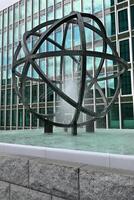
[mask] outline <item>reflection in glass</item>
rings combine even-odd
[[[122,10],[118,12],[119,24],[119,32],[122,32],[128,30],[128,16],[127,9],[123,9],[125,10]]]
[[[64,5],[64,16],[68,15],[71,11],[71,3],[70,2],[65,4]]]
[[[32,14],[32,1],[31,0],[27,0],[27,17],[31,16]]]
[[[106,31],[108,36],[114,35],[115,33],[115,15],[116,14],[113,13],[109,14],[105,16],[106,22]]]
[[[109,115],[108,113],[109,124],[109,128],[119,128],[119,108],[118,104],[113,104],[111,109],[110,110]]]
[[[103,1],[101,0],[94,0],[93,3],[93,13],[96,13],[102,11],[102,9]]]
[[[132,93],[131,90],[131,76],[130,71],[128,71],[124,73],[121,78],[121,85],[122,95],[131,94]]]
[[[120,41],[120,56],[127,61],[131,60],[130,59],[129,45],[129,40],[128,39],[126,40]]]
[[[87,13],[91,13],[92,11],[92,0],[88,0],[87,2],[87,0],[83,0],[83,12]]]
[[[133,128],[134,128],[134,123],[133,108],[133,104],[131,103],[122,103],[121,105],[122,119],[122,128],[130,128],[128,129]]]
[[[74,11],[78,11],[81,12],[81,5],[80,0],[77,0],[73,1],[73,9]]]

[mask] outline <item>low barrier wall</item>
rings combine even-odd
[[[62,161],[50,160],[43,158],[27,157],[29,156],[10,155],[0,154],[0,200],[66,200],[120,200],[134,200],[134,173],[129,171],[121,170],[110,169],[99,167],[95,167],[84,164],[74,163]]]

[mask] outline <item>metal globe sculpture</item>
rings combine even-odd
[[[66,16],[61,19],[48,21],[37,26],[30,31],[26,31],[23,36],[23,40],[19,44],[15,52],[13,60],[13,67],[12,69],[14,85],[16,86],[16,79],[19,79],[16,90],[22,102],[29,111],[40,119],[47,123],[51,125],[62,127],[75,127],[79,126],[88,125],[92,121],[94,121],[105,116],[111,108],[111,107],[118,95],[120,90],[120,78],[123,73],[127,70],[127,65],[125,61],[121,58],[119,56],[117,52],[114,48],[111,42],[108,38],[104,27],[101,21],[95,16],[91,14],[75,12],[69,14],[71,15]],[[50,119],[50,114],[43,114],[34,111],[32,107],[27,103],[25,92],[25,88],[27,80],[37,81],[42,82],[48,85],[57,95],[74,108],[73,117],[69,123],[65,120],[59,122],[55,119],[56,113],[53,113],[53,119]],[[59,85],[62,85],[64,81],[63,73],[65,77],[64,63],[64,59],[66,55],[71,58],[73,63],[74,63],[78,66],[79,70],[78,98],[75,100],[65,93]],[[58,78],[53,79],[49,78],[46,72],[42,68],[39,63],[39,59],[46,59],[52,57],[60,57],[60,63],[59,67],[60,75]],[[89,92],[93,90],[93,86],[97,90],[103,102],[103,108],[100,112],[96,112],[89,108],[84,105],[85,90]],[[91,31],[100,37],[103,43],[103,47],[101,52],[93,50],[89,50],[87,47],[86,34],[85,28]],[[80,36],[80,43],[79,48],[66,48],[67,36],[68,31],[70,25],[77,26],[79,31]],[[117,81],[116,89],[111,99],[107,98],[104,93],[104,92],[99,83],[103,81],[115,79],[116,77]],[[100,76],[101,71],[103,71],[103,67],[106,59],[112,61],[116,62],[117,68],[117,73]],[[63,28],[63,36],[61,44],[60,44],[49,36],[56,31],[61,25]],[[92,72],[87,68],[87,57],[99,58],[99,63],[97,67],[93,67]],[[48,42],[55,46],[55,50],[46,51],[45,47],[40,53],[40,49],[45,42]],[[82,113],[89,117],[84,122],[79,121],[80,113]],[[33,45],[32,49],[29,48],[29,41],[32,36],[32,38],[36,37],[36,40]],[[36,78],[29,74],[29,69],[33,68],[38,75]],[[107,52],[107,48],[111,49],[111,54]],[[24,55],[20,58],[21,53]],[[45,30],[42,32],[43,27]],[[93,25],[96,24],[97,26]]]

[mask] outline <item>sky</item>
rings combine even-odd
[[[0,10],[4,10],[3,9],[8,7],[14,3],[20,0],[0,0]]]

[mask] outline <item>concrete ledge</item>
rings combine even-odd
[[[70,162],[54,160],[50,160],[46,158],[34,157],[18,155],[7,155],[0,153],[0,200],[120,200],[134,200],[134,172],[130,171],[123,170],[111,169],[104,167],[93,166],[74,162]]]
[[[75,162],[92,165],[105,167],[110,168],[122,169],[127,170],[134,171],[134,156],[125,155],[113,154],[105,153],[91,152],[74,150],[62,149],[53,148],[41,147],[26,145],[11,144],[5,143],[0,143],[0,152],[2,153],[19,155],[28,156],[39,157],[57,160],[69,161],[70,162]]]

